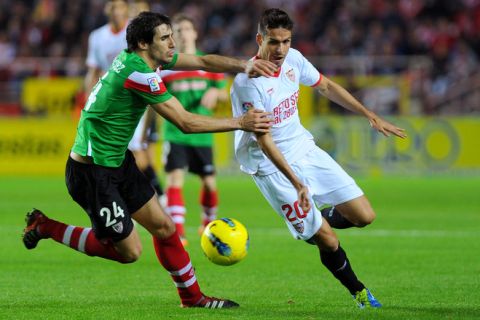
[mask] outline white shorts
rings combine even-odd
[[[290,165],[292,169],[299,178],[309,189],[312,204],[314,203],[320,208],[325,205],[337,205],[354,199],[363,195],[363,191],[359,188],[355,182],[326,152],[317,147],[301,159]],[[311,211],[305,215],[298,205],[298,195],[295,189],[289,180],[279,171],[265,176],[251,175],[264,196],[273,208],[284,220],[293,236],[297,239],[304,240],[308,240],[318,231],[322,224],[322,217],[319,209],[313,204]]]
[[[142,142],[142,135],[144,130],[145,122],[145,113],[144,113],[139,122],[136,128],[133,136],[130,142],[129,141],[128,149],[132,151],[138,151],[147,149],[148,145],[144,142]]]

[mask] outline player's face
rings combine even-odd
[[[184,20],[180,22],[173,25],[173,35],[176,42],[178,46],[179,52],[185,52],[186,47],[191,47],[195,45],[195,42],[197,38],[197,33],[192,23],[188,20]]]
[[[110,1],[106,6],[105,10],[107,14],[107,15],[113,23],[120,26],[121,25],[125,23],[128,18],[128,5],[126,1],[120,1],[116,0],[118,1]]]
[[[155,27],[155,34],[153,38],[153,42],[148,46],[148,54],[150,59],[154,61],[157,66],[161,64],[167,63],[171,62],[175,51],[175,42],[173,39],[173,34],[171,28],[167,24],[163,24]]]
[[[138,14],[145,11],[149,11],[150,8],[148,2],[144,1],[134,1],[136,2],[131,2],[129,5],[129,16],[131,19],[135,18]]]
[[[267,29],[266,35],[257,35],[257,42],[259,45],[259,54],[260,58],[271,61],[279,67],[283,64],[286,56],[291,45],[291,41],[292,35],[291,31],[283,28],[276,28],[274,29]]]

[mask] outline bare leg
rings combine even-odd
[[[326,208],[321,210],[323,216],[333,228],[342,229],[353,227],[363,227],[373,222],[376,216],[368,200],[364,195],[341,204],[339,204],[334,207]]]

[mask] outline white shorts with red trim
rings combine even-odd
[[[280,171],[264,176],[252,175],[256,184],[264,196],[276,212],[282,217],[293,236],[297,239],[304,240],[308,240],[318,231],[322,224],[322,217],[319,208],[326,205],[338,205],[362,196],[363,192],[349,175],[341,168],[339,164],[324,151],[317,147],[301,159],[290,165],[292,169],[302,182],[308,186],[312,202],[312,208],[308,213],[304,213],[298,204],[298,195],[295,189],[291,183]]]

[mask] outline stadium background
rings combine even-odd
[[[306,88],[301,89],[301,111],[304,124],[314,133],[318,143],[331,154],[353,175],[369,197],[378,215],[374,224],[364,229],[338,230],[339,237],[361,279],[367,282],[384,306],[379,312],[360,312],[354,308],[347,293],[322,266],[313,247],[294,241],[248,177],[241,174],[233,158],[232,133],[216,134],[216,156],[219,167],[220,213],[237,218],[247,226],[251,239],[251,248],[246,259],[234,267],[224,268],[213,265],[202,254],[196,232],[198,225],[198,180],[188,177],[185,192],[188,212],[187,231],[191,236],[188,250],[197,271],[197,277],[207,293],[233,298],[243,306],[232,313],[180,309],[171,280],[159,267],[147,231],[139,229],[145,251],[137,263],[126,266],[76,253],[49,240],[41,242],[36,250],[26,251],[20,239],[25,211],[37,206],[56,219],[76,225],[89,225],[88,218],[67,193],[63,179],[66,156],[74,138],[76,122],[72,109],[85,72],[87,38],[90,31],[106,22],[103,12],[104,0],[57,1],[53,0],[0,0],[0,235],[0,319],[349,319],[480,319],[480,258],[480,197],[480,115],[480,0],[295,0],[150,1],[151,9],[169,14],[184,11],[194,17],[201,32],[200,47],[205,51],[245,57],[255,54],[256,15],[265,7],[278,6],[288,11],[296,21],[293,46],[302,50],[323,73],[341,83],[370,108],[408,130],[408,140],[386,138],[372,131],[365,120],[351,115]],[[231,114],[228,102],[217,110],[219,116]]]
[[[256,1],[239,0],[235,1],[150,1],[151,10],[172,14],[182,11],[194,17],[201,32],[199,45],[204,51],[248,58],[255,54],[255,16],[250,12],[260,12],[264,6],[279,6],[289,11],[296,21],[293,46],[303,51],[321,72],[341,83],[366,105],[407,129],[409,140],[385,139],[368,129],[364,120],[348,115],[340,108],[321,98],[309,88],[302,88],[301,111],[305,125],[314,133],[318,143],[348,169],[361,174],[381,174],[388,173],[469,174],[480,170],[480,151],[476,137],[480,131],[480,77],[479,73],[480,33],[480,2],[472,0],[456,1],[328,1]],[[85,71],[85,61],[88,33],[106,22],[103,12],[103,0],[71,1],[38,0],[34,1],[0,1],[0,175],[35,174],[46,175],[63,173],[63,163],[74,136],[76,121],[72,111]],[[232,133],[216,135],[216,157],[220,172],[239,173],[232,154]],[[217,115],[230,115],[230,105],[226,103],[217,108]],[[162,167],[158,156],[158,168]]]

